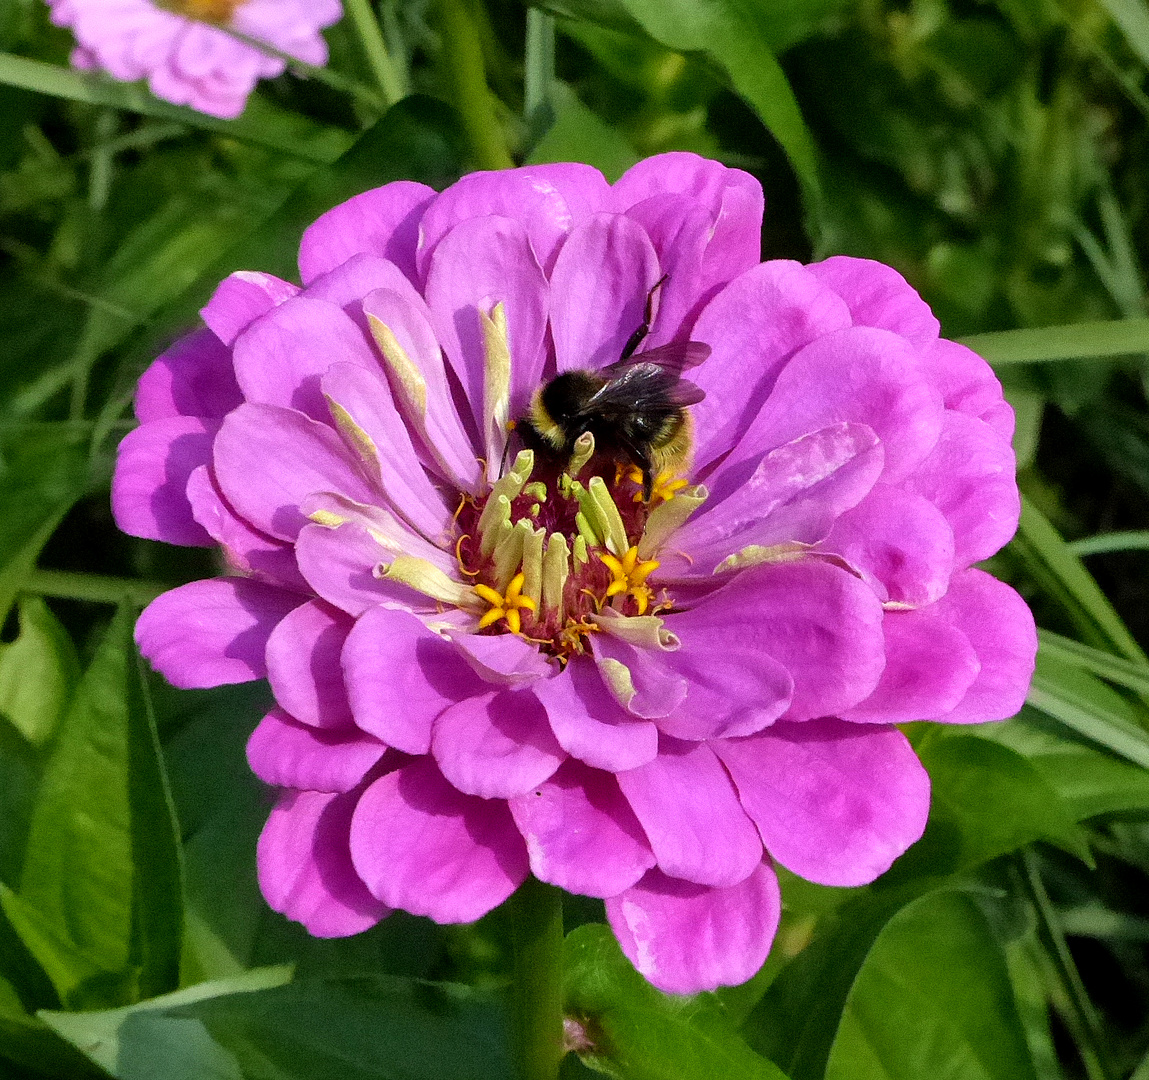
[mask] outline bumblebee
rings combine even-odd
[[[644,501],[650,501],[655,478],[663,472],[680,472],[687,464],[691,447],[691,419],[685,408],[704,399],[704,390],[680,377],[683,371],[704,361],[711,351],[709,346],[699,342],[678,342],[641,352],[636,351],[647,333],[651,319],[651,305],[660,280],[649,293],[645,320],[628,342],[619,361],[600,370],[576,369],[560,374],[535,391],[527,414],[515,424],[527,447],[559,457],[569,457],[579,436],[589,431],[594,437],[596,451],[630,462],[641,470]]]

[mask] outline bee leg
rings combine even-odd
[[[648,334],[653,318],[653,305],[655,295],[670,275],[664,273],[662,277],[651,287],[646,298],[643,322],[630,337],[621,354],[620,360],[626,360],[634,354],[638,347]]]

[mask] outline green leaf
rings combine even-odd
[[[0,645],[0,711],[34,747],[43,747],[53,734],[79,678],[80,664],[72,640],[44,602],[39,597],[24,597],[19,604],[19,636],[12,644]]]
[[[705,51],[727,73],[738,93],[749,103],[785,151],[803,187],[810,212],[815,212],[821,199],[813,140],[794,94],[772,48],[772,9],[756,0],[621,0],[622,5],[650,36],[669,48],[683,52]]]
[[[943,1076],[950,1080],[1030,1080],[1034,1075],[1004,959],[982,912],[970,897],[951,891],[939,891],[910,904],[885,926],[867,957],[850,992],[825,1073],[826,1080],[918,1080],[930,1076]]]
[[[603,1072],[632,1080],[709,1080],[714,1076],[728,1080],[785,1080],[776,1065],[754,1053],[733,1028],[711,994],[685,999],[664,995],[649,985],[626,959],[607,926],[586,923],[567,936],[565,948],[566,1013],[581,1025],[594,1047],[579,1054],[586,1063]]]
[[[227,1054],[211,1040],[202,1024],[194,1020],[177,1020],[167,1016],[166,1012],[218,996],[234,1002],[244,995],[280,986],[290,981],[292,972],[288,965],[257,969],[231,978],[206,982],[134,1005],[112,1010],[80,1012],[40,1011],[39,1016],[53,1031],[83,1052],[92,1062],[116,1076],[140,1080],[148,1076],[160,1078],[179,1075],[173,1071],[185,1064],[205,1064],[211,1069]],[[224,1077],[229,1074],[218,1070],[186,1074],[188,1076]],[[162,1046],[171,1053],[158,1061],[150,1051]],[[131,1072],[122,1070],[126,1058],[131,1067]],[[157,1020],[156,1024],[140,1023],[146,1018]],[[154,1072],[147,1064],[154,1061]]]
[[[1047,630],[1039,629],[1040,653],[1049,664],[1068,665],[1081,669],[1136,692],[1149,700],[1149,664],[1127,660]]]
[[[529,155],[526,164],[572,161],[580,161],[596,167],[612,182],[638,161],[638,155],[623,134],[600,118],[582,102],[568,84],[557,81],[550,85],[550,95],[555,111],[554,122]]]
[[[19,893],[21,905],[33,910],[54,935],[111,978],[94,989],[95,1001],[160,993],[177,985],[182,921],[182,892],[178,832],[158,750],[158,743],[131,636],[133,612],[125,606],[118,611],[75,694],[46,766],[33,812]],[[82,985],[59,988],[64,1001],[85,990]]]
[[[1027,499],[1023,498],[1019,532],[1011,547],[1041,587],[1059,603],[1087,642],[1101,648],[1106,648],[1133,661],[1146,662],[1146,656],[1092,576],[1046,517]]]
[[[107,1076],[104,1072],[92,1064],[87,1058],[38,1019],[25,1013],[14,989],[4,980],[0,978],[0,1075],[5,1075],[4,1062],[13,1063],[37,1074],[61,1078],[65,1080],[84,1080]]]
[[[119,109],[186,124],[191,127],[215,132],[321,163],[334,162],[348,147],[355,137],[341,129],[324,125],[278,108],[257,95],[251,97],[242,116],[234,120],[219,119],[186,107],[170,104],[154,97],[144,85],[123,83],[98,74],[90,74],[7,53],[0,53],[0,82],[60,98]]]
[[[1120,320],[1076,323],[1069,325],[1021,329],[973,335],[960,340],[993,365],[1073,359],[1103,358],[1149,352],[1149,317]]]

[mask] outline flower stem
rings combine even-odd
[[[388,106],[395,104],[407,94],[404,83],[390,56],[380,25],[372,9],[371,0],[344,0],[345,11],[365,54],[375,80],[385,99]]]
[[[562,963],[563,937],[561,890],[530,877],[512,898],[514,960],[513,1017],[516,1049],[522,1080],[556,1080],[563,1053],[562,1036],[563,1032]]]
[[[524,72],[524,117],[530,127],[541,129],[549,122],[551,105],[552,87],[555,77],[555,24],[554,17],[536,8],[528,8],[527,15]]]
[[[453,98],[480,168],[493,170],[511,168],[514,164],[507,147],[495,110],[495,98],[488,86],[478,28],[466,0],[439,0],[439,20],[443,43],[444,58],[453,86]]]

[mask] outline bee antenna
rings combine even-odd
[[[653,317],[654,299],[664,283],[668,280],[669,274],[665,272],[648,291],[645,303],[643,322],[630,337],[621,353],[620,360],[627,360],[632,356],[649,332]]]
[[[507,463],[510,450],[511,440],[510,436],[516,429],[517,425],[515,421],[508,421],[506,425],[507,438],[504,444],[503,452],[501,457],[499,473],[500,478],[506,474]]]

